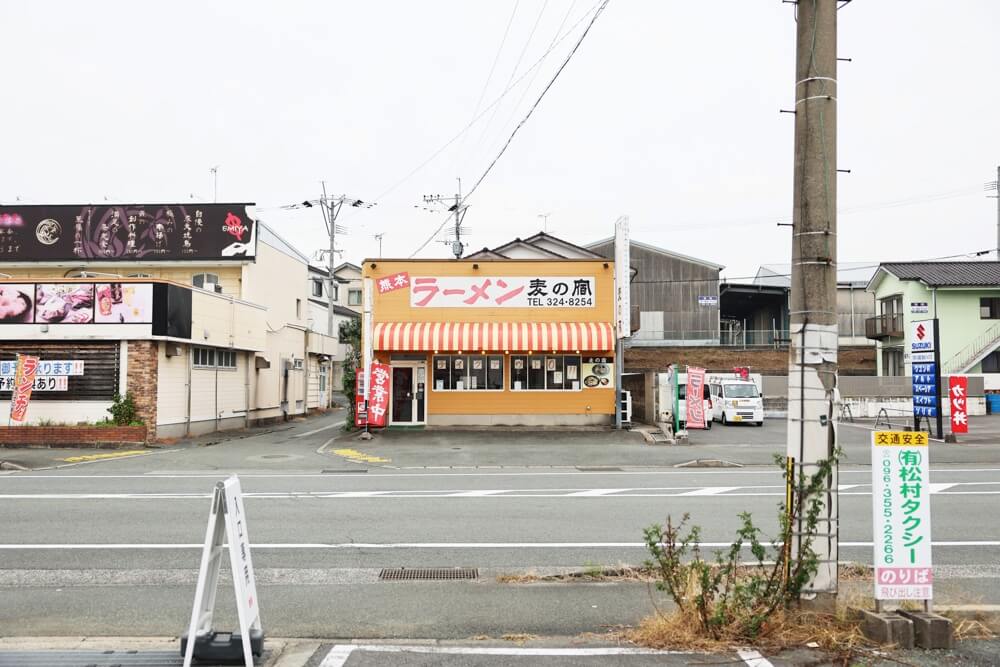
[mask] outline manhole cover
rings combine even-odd
[[[478,578],[478,570],[474,568],[385,568],[380,571],[379,580],[386,581],[431,580],[469,580]]]

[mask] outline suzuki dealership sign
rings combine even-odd
[[[929,456],[929,434],[924,432],[877,431],[872,434],[872,464],[874,548],[874,576],[875,598],[879,600],[932,600],[933,577],[931,547]]]
[[[465,308],[470,307],[493,308],[542,308],[563,307],[582,308],[596,306],[595,287],[595,278],[591,276],[538,276],[492,277],[443,276],[439,277],[413,277],[410,281],[410,305],[414,308]]]
[[[935,351],[936,345],[933,328],[933,320],[911,321],[910,328],[910,350],[912,354],[926,353]]]
[[[935,320],[912,321],[909,330],[909,342],[911,366],[913,404],[913,415],[917,418],[937,418],[941,410],[939,393],[940,381],[940,373]]]

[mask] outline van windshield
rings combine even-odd
[[[728,398],[755,398],[759,397],[759,393],[755,384],[728,384],[724,386],[725,396]]]

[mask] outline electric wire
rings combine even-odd
[[[566,57],[526,114],[514,129],[503,146],[473,186],[462,198],[457,206],[461,208],[464,202],[474,193],[489,174],[510,145],[516,135],[537,108],[548,91],[553,85],[573,57],[610,0],[603,0],[593,15],[590,21]],[[409,257],[411,258],[417,254],[432,241],[448,221],[447,217],[434,233],[417,248]]]

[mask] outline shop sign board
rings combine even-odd
[[[912,353],[933,352],[936,347],[936,342],[934,334],[933,320],[919,320],[911,322],[910,327],[910,350]]]
[[[65,262],[85,260],[114,261],[244,261],[256,255],[256,223],[252,216],[252,203],[213,204],[131,204],[98,206],[86,205],[0,205],[0,258],[22,261],[60,261]]]
[[[382,294],[400,289],[406,288],[410,286],[410,282],[409,273],[404,271],[391,275],[376,279],[379,293]]]
[[[46,376],[36,375],[32,388],[32,392],[45,391],[68,391],[68,376]],[[2,376],[0,379],[0,391],[13,391],[15,386],[15,376]]]
[[[367,424],[367,414],[365,392],[365,374],[364,369],[360,368],[356,370],[355,418],[355,426],[360,428]]]
[[[630,290],[631,278],[630,255],[630,240],[629,217],[621,216],[616,220],[615,229],[615,284],[616,302],[615,306],[617,335],[619,339],[629,337],[631,333],[631,311]]]
[[[968,433],[968,380],[967,376],[949,376],[949,385],[950,415],[952,433]]]
[[[581,365],[581,375],[583,379],[583,386],[587,388],[614,388],[615,378],[615,369],[612,357],[583,357]]]
[[[254,660],[251,633],[258,634],[263,638],[262,625],[245,510],[239,479],[233,474],[223,482],[218,482],[214,491],[201,560],[192,613],[188,627],[187,640],[183,655],[183,666],[188,667],[195,661],[195,637],[210,636],[224,550],[228,551],[236,602],[244,665],[252,667]]]
[[[910,302],[911,314],[925,314],[929,313],[929,306],[927,302]]]
[[[932,600],[933,577],[931,547],[929,433],[916,431],[877,431],[872,433],[872,463],[874,550],[874,576],[875,598],[879,600]]]
[[[100,283],[57,282],[53,283],[7,283],[0,285],[0,324],[42,324],[46,325],[63,324],[149,324],[153,322],[153,285],[149,283]]]
[[[686,428],[704,429],[706,424],[704,408],[705,368],[688,367],[687,372],[686,401]]]
[[[39,360],[38,356],[18,355],[17,364],[13,382],[11,401],[10,416],[11,421],[21,422],[25,420],[26,411],[28,406],[35,381]]]
[[[913,414],[917,418],[935,418],[939,416],[940,409],[939,398],[940,376],[937,354],[936,325],[934,320],[923,320],[910,323],[910,338]]]
[[[410,282],[410,306],[416,308],[583,308],[596,306],[594,276],[518,276],[514,277],[414,276]]]
[[[37,374],[40,376],[84,376],[84,360],[54,360],[40,359],[38,363]],[[13,360],[0,361],[0,377],[12,376],[16,373],[17,361]]]
[[[699,296],[698,299],[699,306],[706,307],[717,306],[719,302],[719,297],[711,295],[705,296]]]
[[[389,399],[391,388],[390,383],[391,375],[389,366],[373,360],[370,365],[370,374],[371,380],[367,408],[367,424],[371,426],[380,427],[386,426],[389,406]]]

